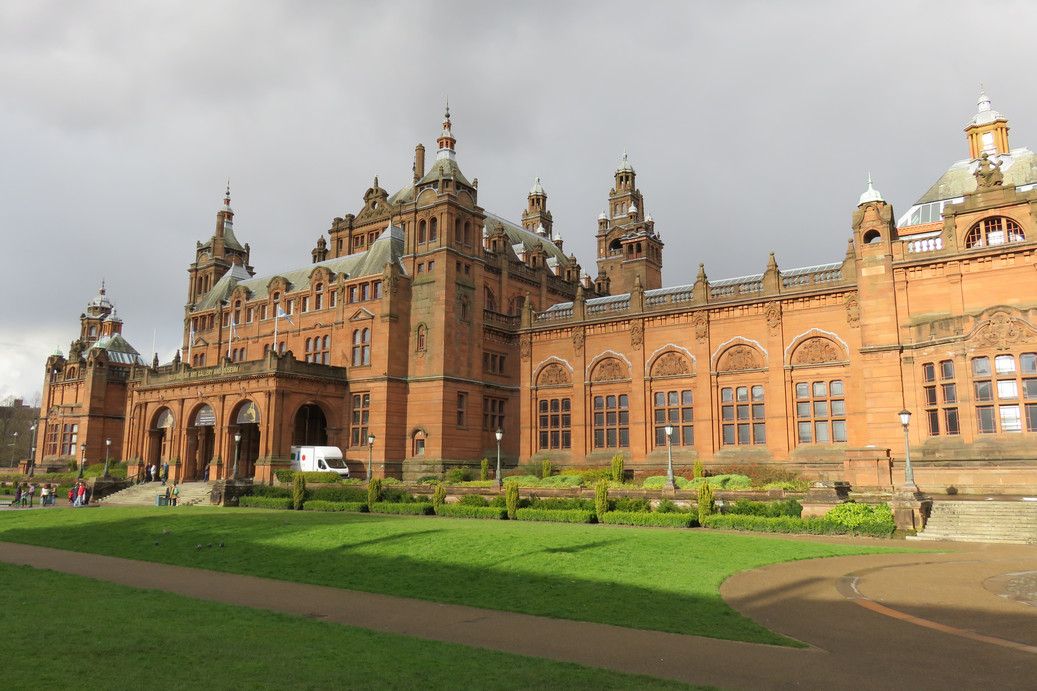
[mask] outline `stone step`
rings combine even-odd
[[[102,503],[124,505],[155,506],[156,496],[165,494],[166,487],[172,485],[163,486],[159,483],[142,483],[142,484],[130,487],[101,499]],[[208,504],[212,484],[200,482],[188,483],[180,485],[179,505],[184,506],[204,504]]]
[[[924,530],[912,539],[970,542],[991,542],[1021,544],[1037,543],[1037,504],[1015,501],[985,501],[981,502],[939,501],[933,504],[932,511]]]

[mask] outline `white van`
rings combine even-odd
[[[337,472],[344,478],[350,478],[349,469],[344,460],[342,452],[338,447],[330,446],[291,446],[291,458],[292,470],[299,471],[310,471]]]

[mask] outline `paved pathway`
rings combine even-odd
[[[1037,684],[1037,548],[1031,546],[937,543],[935,547],[955,550],[944,554],[906,554],[845,557],[778,564],[735,575],[724,584],[720,593],[733,607],[767,627],[810,644],[809,649],[794,649],[630,629],[407,599],[0,542],[0,560],[200,598],[289,613],[373,629],[733,689],[805,689],[1034,688]]]

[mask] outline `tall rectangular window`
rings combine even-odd
[[[369,393],[358,393],[352,395],[352,411],[351,446],[366,446],[369,427],[370,406],[371,402]]]
[[[973,378],[973,391],[976,408],[977,431],[982,434],[1037,432],[1037,353],[1022,353],[1017,357],[1011,354],[975,357],[971,361],[971,370]]]
[[[457,392],[457,416],[456,418],[458,427],[466,427],[466,416],[467,394],[464,392]]]
[[[843,442],[847,441],[844,385],[842,380],[799,382],[795,385],[797,432],[797,440],[799,444]]]
[[[766,443],[764,389],[762,385],[727,387],[721,388],[721,421],[722,441],[724,445],[762,445]]]
[[[72,423],[63,424],[61,447],[60,455],[76,457],[77,453],[78,429],[78,424]]]
[[[571,398],[552,398],[550,399],[541,399],[538,403],[538,437],[540,450],[571,448]]]
[[[594,448],[624,448],[629,447],[629,397],[625,394],[618,395],[601,395],[593,397],[593,424]]]
[[[498,429],[504,429],[504,424],[505,400],[495,398],[487,397],[483,399],[483,429],[489,431],[494,431]]]
[[[693,394],[691,390],[675,390],[673,391],[655,391],[653,398],[655,445],[661,447],[665,447],[667,442],[665,429],[668,423],[673,429],[670,443],[679,446],[692,446],[694,442],[693,415]]]

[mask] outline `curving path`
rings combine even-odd
[[[323,619],[366,628],[733,689],[804,689],[1035,688],[1037,677],[1037,547],[982,544],[932,544],[954,552],[857,556],[784,563],[737,574],[724,583],[720,593],[735,609],[774,630],[809,644],[808,649],[792,649],[568,621],[401,598],[0,542],[0,560],[205,599]]]

